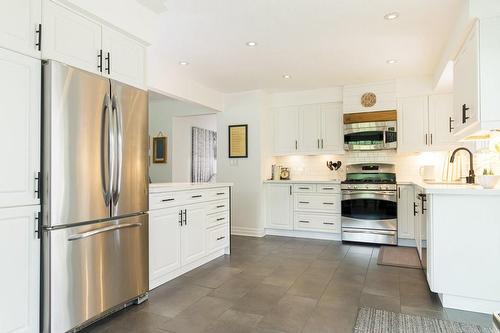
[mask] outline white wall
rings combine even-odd
[[[150,93],[149,110],[149,134],[151,138],[155,136],[161,131],[167,136],[167,163],[155,163],[150,165],[150,177],[154,183],[162,182],[183,181],[191,181],[183,177],[174,177],[173,169],[176,163],[185,163],[181,160],[185,157],[177,158],[174,154],[174,148],[178,148],[174,144],[175,139],[174,134],[174,121],[175,117],[183,117],[204,115],[216,113],[215,110],[192,103],[177,100],[164,96],[159,95],[154,93]],[[209,118],[214,120],[209,123],[210,128],[216,128],[214,123],[216,116]],[[179,131],[176,133],[180,136],[185,131]],[[191,150],[189,144],[189,154]],[[191,158],[189,155],[189,164]]]
[[[262,131],[265,126],[268,108],[267,95],[261,91],[252,91],[227,95],[225,101],[225,110],[217,115],[218,127],[218,182],[233,182],[232,221],[232,227],[233,233],[262,236],[264,227],[263,185],[264,173],[263,162],[270,157],[265,155],[268,150],[262,142],[267,137]],[[228,125],[248,124],[248,158],[234,159],[228,159]]]
[[[172,158],[172,182],[191,182],[192,148],[192,127],[196,127],[203,128],[208,130],[217,131],[217,116],[213,114],[205,115],[181,117],[173,117]]]

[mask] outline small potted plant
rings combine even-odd
[[[479,177],[479,182],[482,187],[486,189],[493,189],[497,185],[499,177],[494,175],[491,169],[484,169],[483,171],[483,175]]]

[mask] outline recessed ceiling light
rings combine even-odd
[[[254,47],[257,46],[257,42],[253,41],[249,41],[245,44],[250,47]]]
[[[398,60],[394,59],[390,59],[385,62],[388,64],[394,64],[398,63]]]
[[[185,61],[181,61],[180,60],[179,65],[184,66],[188,66],[189,64],[189,62]]]
[[[384,17],[384,19],[389,20],[393,20],[398,18],[399,17],[399,13],[397,12],[393,12],[386,14]]]
[[[285,79],[290,79],[291,77],[292,76],[288,74],[284,74],[283,77]]]

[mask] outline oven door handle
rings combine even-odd
[[[359,199],[368,199],[381,200],[386,201],[397,202],[397,191],[342,191],[342,201],[348,200]]]

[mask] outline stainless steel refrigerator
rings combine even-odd
[[[61,333],[89,323],[125,304],[143,297],[148,291],[148,180],[148,93],[124,84],[53,61],[47,61],[43,66],[42,194],[43,227],[42,250],[42,294],[43,332]]]

